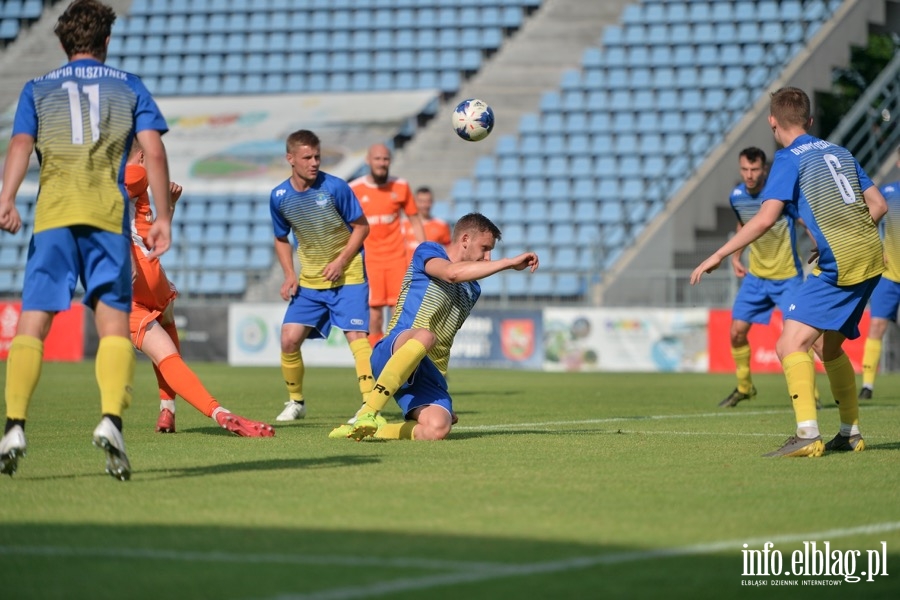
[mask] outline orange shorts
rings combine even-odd
[[[160,317],[167,307],[177,297],[177,290],[167,277],[163,268],[158,259],[149,259],[137,248],[133,246],[132,250],[134,273],[132,307],[130,317],[130,333],[133,344],[137,349],[142,346],[143,338],[149,327]]]
[[[366,264],[366,270],[369,286],[369,303],[370,307],[391,306],[396,306],[402,283],[408,265],[401,262],[396,263],[378,264]]]

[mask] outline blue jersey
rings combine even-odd
[[[405,274],[397,304],[387,330],[388,335],[395,328],[401,331],[416,328],[429,329],[435,336],[436,342],[427,355],[442,373],[446,374],[449,362],[450,350],[454,337],[470,314],[481,293],[480,285],[476,281],[451,283],[429,276],[424,269],[428,259],[439,258],[450,260],[443,245],[433,242],[424,242],[416,248],[410,265]]]
[[[900,181],[884,185],[880,189],[888,205],[888,212],[882,220],[882,225],[884,252],[886,267],[885,277],[895,282],[900,282]]]
[[[770,230],[749,245],[749,272],[760,279],[777,280],[786,280],[795,277],[802,272],[800,260],[796,250],[796,232],[795,221],[791,216],[783,214]],[[761,193],[750,194],[744,183],[740,183],[733,190],[730,196],[730,203],[740,224],[743,225],[759,212],[761,205]]]
[[[357,253],[346,266],[342,277],[334,282],[325,279],[323,273],[325,266],[337,258],[347,245],[352,229],[349,224],[363,216],[358,200],[344,180],[324,172],[319,172],[317,179],[309,189],[299,192],[295,190],[289,178],[273,189],[270,196],[270,210],[275,237],[286,237],[292,230],[298,242],[297,252],[301,267],[299,282],[301,286],[317,289],[326,289],[349,284],[358,284],[366,282],[362,253]]]
[[[167,131],[167,125],[151,95],[137,76],[105,65],[94,59],[79,59],[26,83],[20,95],[11,135],[27,134],[34,138],[40,165],[40,186],[35,216],[35,232],[76,225],[87,225],[117,233],[130,231],[130,217],[124,181],[125,163],[136,132],[147,130]]]
[[[764,201],[778,200],[785,203],[785,211],[791,216],[801,218],[816,241],[819,257],[816,273],[822,280],[838,286],[848,286],[860,283],[881,274],[884,270],[881,239],[862,195],[873,183],[849,151],[832,143],[805,134],[798,137],[790,146],[777,151],[763,194]]]

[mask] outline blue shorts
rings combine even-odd
[[[792,302],[785,314],[785,318],[803,323],[820,330],[839,331],[848,339],[856,339],[860,334],[858,326],[868,301],[880,279],[880,275],[852,286],[839,286],[823,281],[817,276],[810,275],[803,284],[792,297]]]
[[[79,279],[85,291],[83,303],[92,308],[98,300],[113,308],[129,313],[131,308],[132,290],[131,239],[123,233],[114,233],[87,226],[72,226],[45,230],[33,235],[29,245],[22,299],[22,310],[33,310],[55,312],[67,310],[70,306]]]
[[[314,328],[308,338],[327,338],[333,325],[345,331],[359,331],[368,333],[369,325],[368,283],[341,286],[329,289],[313,289],[300,286],[288,305],[283,321],[284,324],[291,323],[299,324]]]
[[[408,381],[401,386],[394,396],[403,413],[405,419],[411,411],[423,406],[432,405],[441,406],[451,414],[453,413],[452,400],[449,394],[446,379],[427,355],[413,372]],[[391,334],[381,339],[374,347],[371,360],[374,378],[378,378],[393,353],[394,342],[401,331],[395,329]]]
[[[732,320],[758,324],[768,324],[773,311],[776,306],[785,314],[787,306],[786,302],[789,298],[791,292],[798,288],[803,282],[802,276],[781,280],[772,280],[760,278],[748,273],[744,278],[734,302],[732,313]]]
[[[900,284],[883,276],[872,293],[870,300],[870,309],[871,317],[885,319],[893,321],[897,321],[898,308],[900,308]]]

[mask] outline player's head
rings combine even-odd
[[[778,130],[792,130],[801,129],[807,132],[812,123],[811,110],[811,105],[809,97],[803,90],[795,87],[784,87],[771,94],[769,124],[778,139]]]
[[[292,169],[292,174],[311,184],[317,179],[321,162],[320,141],[317,135],[309,130],[297,130],[288,135],[286,142],[286,158]]]
[[[764,182],[765,177],[766,155],[764,151],[756,147],[747,147],[740,152],[739,157],[739,162],[740,176],[748,191],[753,193],[759,190]]]
[[[391,160],[392,156],[390,150],[386,145],[378,143],[369,147],[366,158],[366,164],[369,166],[371,179],[378,185],[386,183],[388,179]]]
[[[134,165],[142,165],[144,160],[144,152],[142,147],[136,137],[133,141],[131,149],[127,160],[127,164]]]
[[[453,227],[452,244],[459,246],[459,260],[476,261],[490,260],[490,254],[497,241],[501,241],[501,231],[491,220],[479,213],[469,213],[460,218]]]
[[[58,19],[54,32],[58,38],[67,56],[71,57],[78,54],[89,54],[101,61],[105,61],[112,27],[116,19],[116,14],[112,8],[96,0],[74,0]]]
[[[415,193],[415,201],[419,214],[424,218],[430,217],[431,211],[433,204],[433,194],[431,189],[426,186],[420,186]]]

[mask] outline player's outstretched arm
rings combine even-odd
[[[719,267],[728,256],[745,247],[760,237],[773,226],[782,213],[784,206],[782,202],[775,200],[764,201],[758,213],[738,230],[736,234],[714,253],[700,264],[692,273],[690,280],[691,285],[698,283],[704,273],[710,273]]]
[[[11,138],[7,151],[7,155],[3,175],[3,186],[0,192],[0,229],[16,234],[21,227],[21,217],[15,205],[15,200],[18,190],[26,175],[31,154],[34,148],[34,139],[30,134],[18,133]]]
[[[459,283],[481,279],[502,271],[510,269],[520,271],[527,269],[533,272],[539,267],[539,260],[537,254],[533,252],[526,252],[514,257],[495,260],[473,261],[462,261],[452,262],[446,259],[434,258],[427,261],[425,267],[427,275],[452,283]]]

